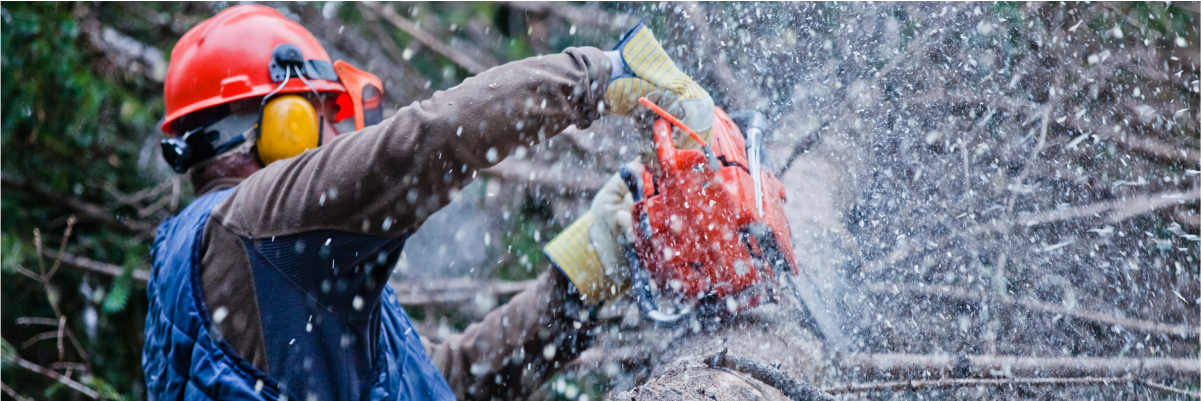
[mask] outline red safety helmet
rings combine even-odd
[[[179,135],[173,124],[183,116],[206,108],[239,100],[267,95],[278,88],[284,77],[285,68],[276,68],[274,54],[282,45],[289,44],[293,46],[286,49],[299,50],[310,87],[300,80],[290,79],[278,93],[308,93],[312,91],[346,93],[346,88],[341,84],[328,54],[314,36],[302,26],[288,19],[272,8],[256,5],[240,5],[231,7],[204,21],[186,33],[174,47],[165,81],[166,116],[161,128],[166,134]]]

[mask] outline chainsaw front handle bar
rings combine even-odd
[[[707,142],[700,137],[700,135],[676,118],[646,98],[641,96],[638,101],[667,121],[679,128],[699,144],[700,144],[709,164],[709,168],[714,171],[718,170],[721,165]]]
[[[641,313],[646,317],[656,322],[665,323],[673,323],[690,314],[692,308],[686,308],[675,314],[670,314],[660,311],[654,302],[646,272],[633,246],[633,241],[621,241],[630,270],[636,302]],[[619,174],[629,189],[633,200],[637,202],[642,200],[642,189],[634,172],[623,165],[619,170]],[[651,233],[649,218],[644,211],[638,215],[638,224],[648,237]],[[636,235],[640,235],[637,230],[631,230]]]

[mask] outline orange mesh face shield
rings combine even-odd
[[[367,126],[378,124],[383,118],[383,111],[381,105],[383,91],[382,84],[379,78],[372,74],[358,69],[342,60],[338,60],[332,65],[340,81],[346,89],[345,93],[336,100],[339,111],[334,121],[340,121],[353,116],[356,130],[360,130]]]

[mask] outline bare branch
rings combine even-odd
[[[0,183],[4,186],[33,196],[51,203],[60,205],[77,213],[80,219],[97,223],[112,228],[122,230],[149,237],[153,237],[155,230],[154,224],[142,221],[129,219],[119,219],[111,215],[104,207],[70,196],[55,193],[43,186],[29,182],[24,178],[5,172],[0,172]]]
[[[1105,213],[1109,213],[1107,220],[1111,222],[1119,222],[1134,216],[1176,205],[1197,202],[1201,197],[1201,189],[1195,189],[1188,192],[1174,192],[1148,195],[1125,200],[1102,202],[1065,209],[1033,214],[1021,217],[1014,220],[1001,220],[980,228],[981,232],[993,232],[1006,230],[1015,225],[1031,226],[1078,218],[1091,218]]]
[[[142,189],[132,194],[126,194],[117,189],[111,182],[104,181],[99,183],[99,187],[115,199],[116,204],[110,205],[108,207],[114,207],[122,205],[137,207],[144,201],[155,198],[170,188],[176,180],[164,180],[156,186]]]
[[[377,23],[367,24],[366,29],[370,30],[376,37],[384,52],[396,65],[405,70],[406,73],[415,77],[421,77],[421,73],[414,68],[404,57],[404,50],[400,49],[394,39]],[[369,9],[360,3],[358,6],[365,18],[375,22],[376,15]]]
[[[710,22],[706,21],[706,16],[709,15],[706,5],[695,3],[689,3],[681,6],[694,11],[685,14],[688,22],[696,32],[694,37],[705,47],[705,51],[714,55],[719,61],[711,64],[717,83],[729,98],[729,102],[732,108],[751,108],[762,99],[762,95],[753,87],[745,84],[745,80],[738,79],[730,69],[729,64],[725,59],[725,54],[714,35],[709,29]]]
[[[22,266],[17,266],[18,272],[27,277],[40,282],[43,277]]]
[[[58,352],[58,359],[61,363],[65,357],[65,349],[63,343],[64,332],[66,327],[66,317],[62,315],[59,319],[58,329],[56,333],[56,345]]]
[[[513,295],[533,286],[537,280],[518,281],[514,282],[497,280],[486,281],[469,279],[431,280],[416,284],[407,282],[392,281],[391,284],[394,288],[397,300],[400,304],[408,306],[419,306],[472,301],[477,295],[506,296]]]
[[[58,330],[53,330],[55,331],[50,331],[41,333],[31,337],[21,344],[21,349],[25,349],[43,340],[59,338],[59,334]]]
[[[1006,356],[987,356],[979,355],[967,356],[888,353],[879,354],[853,353],[845,356],[841,361],[843,369],[858,369],[870,377],[906,377],[953,376],[959,371],[967,370],[970,377],[994,377],[998,375],[1034,377],[1042,375],[1054,375],[1062,377],[1113,376],[1123,376],[1127,374],[1153,375],[1187,375],[1195,377],[1201,374],[1201,363],[1196,359],[1166,358],[1143,358],[1067,357],[1057,358]]]
[[[1133,331],[1162,333],[1187,338],[1196,338],[1201,332],[1201,328],[1196,327],[1112,316],[1096,312],[1070,308],[1025,297],[1004,296],[992,300],[998,304],[1011,307],[1018,306],[1031,310],[1051,314],[1060,314],[1109,326],[1117,326]],[[950,299],[971,303],[978,303],[984,300],[982,295],[964,289],[948,286],[927,285],[923,287],[902,284],[866,283],[863,287],[873,292],[897,295],[904,293],[911,296],[917,295]]]
[[[1056,385],[1063,386],[1108,385],[1112,383],[1123,383],[1133,380],[1127,377],[1086,377],[1082,378],[1017,378],[995,379],[952,379],[899,381],[852,384],[822,388],[827,392],[838,394],[873,391],[911,390],[915,391],[939,388],[979,386],[1028,385]]]
[[[65,251],[68,242],[71,236],[76,220],[75,216],[71,215],[67,221],[67,226],[60,244],[59,251],[60,254]],[[49,281],[55,274],[61,265],[62,261],[61,257],[56,257],[54,263],[49,272],[45,274],[44,281]]]
[[[1194,392],[1163,385],[1147,380],[1140,380],[1139,383],[1147,387],[1164,392],[1191,397],[1189,398],[1201,399],[1201,392]]]
[[[57,326],[60,322],[56,319],[49,318],[31,317],[21,317],[17,319],[17,324],[22,325],[34,325],[32,324],[44,325]]]
[[[18,401],[22,401],[33,400],[30,398],[24,397],[17,393],[12,389],[5,384],[0,381],[0,390],[14,399]]]
[[[89,42],[117,67],[124,69],[128,73],[139,74],[155,82],[163,82],[166,76],[168,64],[163,52],[155,47],[145,44],[100,23],[87,7],[79,7],[77,11],[80,29],[87,35]]]
[[[27,360],[23,359],[16,355],[6,355],[6,359],[11,359],[14,363],[23,368],[55,380],[64,385],[93,399],[99,399],[99,394],[94,390],[76,381],[62,375],[52,370],[43,367]]]
[[[111,276],[118,277],[124,274],[124,267],[98,261],[92,259],[71,254],[65,252],[61,253],[50,250],[44,250],[42,254],[48,257],[57,258],[61,257],[62,262],[67,265],[93,272],[99,273]],[[139,282],[147,282],[150,276],[150,271],[145,269],[134,269],[132,273],[132,278]]]
[[[1128,129],[1122,130],[1117,124],[1113,127],[1107,127],[1072,116],[1067,119],[1079,132],[1095,135],[1103,140],[1112,142],[1129,150],[1152,158],[1176,162],[1186,165],[1197,165],[1201,157],[1201,153],[1186,148],[1182,146],[1162,143],[1155,140],[1145,135],[1138,135],[1131,133]]]
[[[578,6],[557,2],[543,2],[508,1],[502,2],[516,9],[530,11],[538,13],[558,15],[573,24],[590,26],[612,31],[621,31],[627,29],[637,21],[637,17],[626,14],[611,13],[592,6]]]
[[[563,169],[549,169],[529,161],[512,160],[503,162],[486,170],[480,172],[495,176],[503,180],[570,189],[579,192],[588,192],[598,190],[608,178],[589,170],[573,169],[569,170]]]
[[[49,365],[49,368],[53,370],[63,370],[88,371],[89,369],[87,365],[81,363],[67,362],[54,362]]]
[[[1012,193],[1007,203],[1005,214],[1006,217],[1012,216],[1017,198],[1020,193],[1020,188],[1023,182],[1030,172],[1030,165],[1038,156],[1045,146],[1046,142],[1046,134],[1049,123],[1051,101],[1048,101],[1048,105],[1044,107],[1041,113],[1041,128],[1039,138],[1035,147],[1030,153],[1013,185],[1010,189]],[[967,149],[963,149],[966,155]]]
[[[820,141],[821,137],[819,133],[815,131],[796,142],[791,153],[779,171],[779,176],[783,176],[791,167],[797,158],[802,154],[806,152],[813,147]]]
[[[422,29],[412,22],[396,13],[392,6],[382,6],[377,3],[364,3],[365,7],[377,13],[393,25],[412,36],[418,41],[432,50],[446,57],[472,74],[478,74],[491,67],[483,64],[461,53],[440,41],[432,35]]]

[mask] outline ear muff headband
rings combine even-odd
[[[295,95],[285,95],[270,100],[261,110],[262,115],[257,142],[258,153],[263,165],[268,165],[275,161],[297,156],[306,150],[319,146],[321,138],[321,122],[313,105],[303,97]]]

